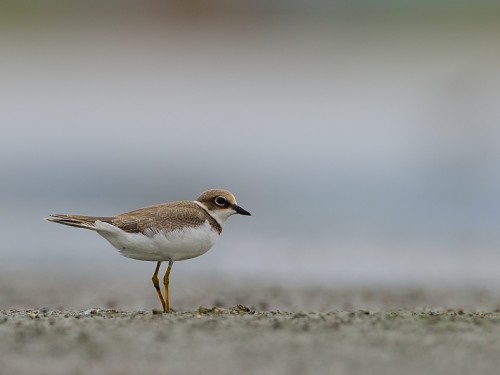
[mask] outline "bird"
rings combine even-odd
[[[235,197],[230,191],[223,189],[212,189],[202,193],[195,201],[186,200],[169,202],[146,207],[113,216],[108,217],[59,214],[52,214],[44,220],[64,225],[91,230],[96,232],[103,237],[124,256],[132,259],[156,262],[155,270],[152,277],[152,281],[163,309],[164,314],[171,311],[170,304],[169,284],[171,270],[174,262],[194,258],[204,254],[213,246],[221,234],[224,222],[231,216],[235,214],[251,216],[249,212],[238,205]],[[158,276],[162,262],[169,262],[163,278],[165,298],[160,287]]]

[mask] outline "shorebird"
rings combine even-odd
[[[252,215],[238,205],[234,196],[230,191],[219,189],[213,189],[202,193],[195,201],[175,201],[146,207],[114,216],[104,217],[74,215],[54,214],[44,220],[61,224],[95,231],[103,237],[123,255],[133,259],[156,262],[156,267],[152,277],[152,281],[161,303],[164,312],[170,312],[169,293],[169,282],[171,270],[174,262],[194,258],[206,253],[215,243],[221,234],[224,222],[233,214]],[[165,299],[161,292],[158,275],[162,262],[169,262],[163,278],[165,293]]]

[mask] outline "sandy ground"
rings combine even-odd
[[[151,309],[158,307],[154,291],[148,288],[118,292],[124,287],[118,283],[94,283],[52,279],[30,283],[0,278],[0,374],[171,374],[416,374],[494,374],[500,367],[500,294],[496,291],[474,288],[400,288],[298,287],[270,286],[245,283],[229,283],[222,281],[191,285],[185,282],[176,288],[173,303],[178,312],[163,314]],[[32,306],[23,306],[29,300]]]

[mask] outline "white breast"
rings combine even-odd
[[[149,261],[175,261],[193,258],[201,255],[208,251],[214,244],[219,237],[219,233],[206,221],[203,225],[196,227],[189,227],[168,232],[167,231],[151,232],[145,234],[139,233],[128,233],[108,223],[96,221],[96,231],[107,240],[125,256],[133,259]]]

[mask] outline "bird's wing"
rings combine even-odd
[[[202,225],[208,220],[212,219],[210,215],[193,202],[187,201],[181,201],[162,204],[143,208],[115,216],[110,223],[126,232],[133,233],[153,234],[163,230],[170,231],[180,229],[186,226],[198,226]]]

